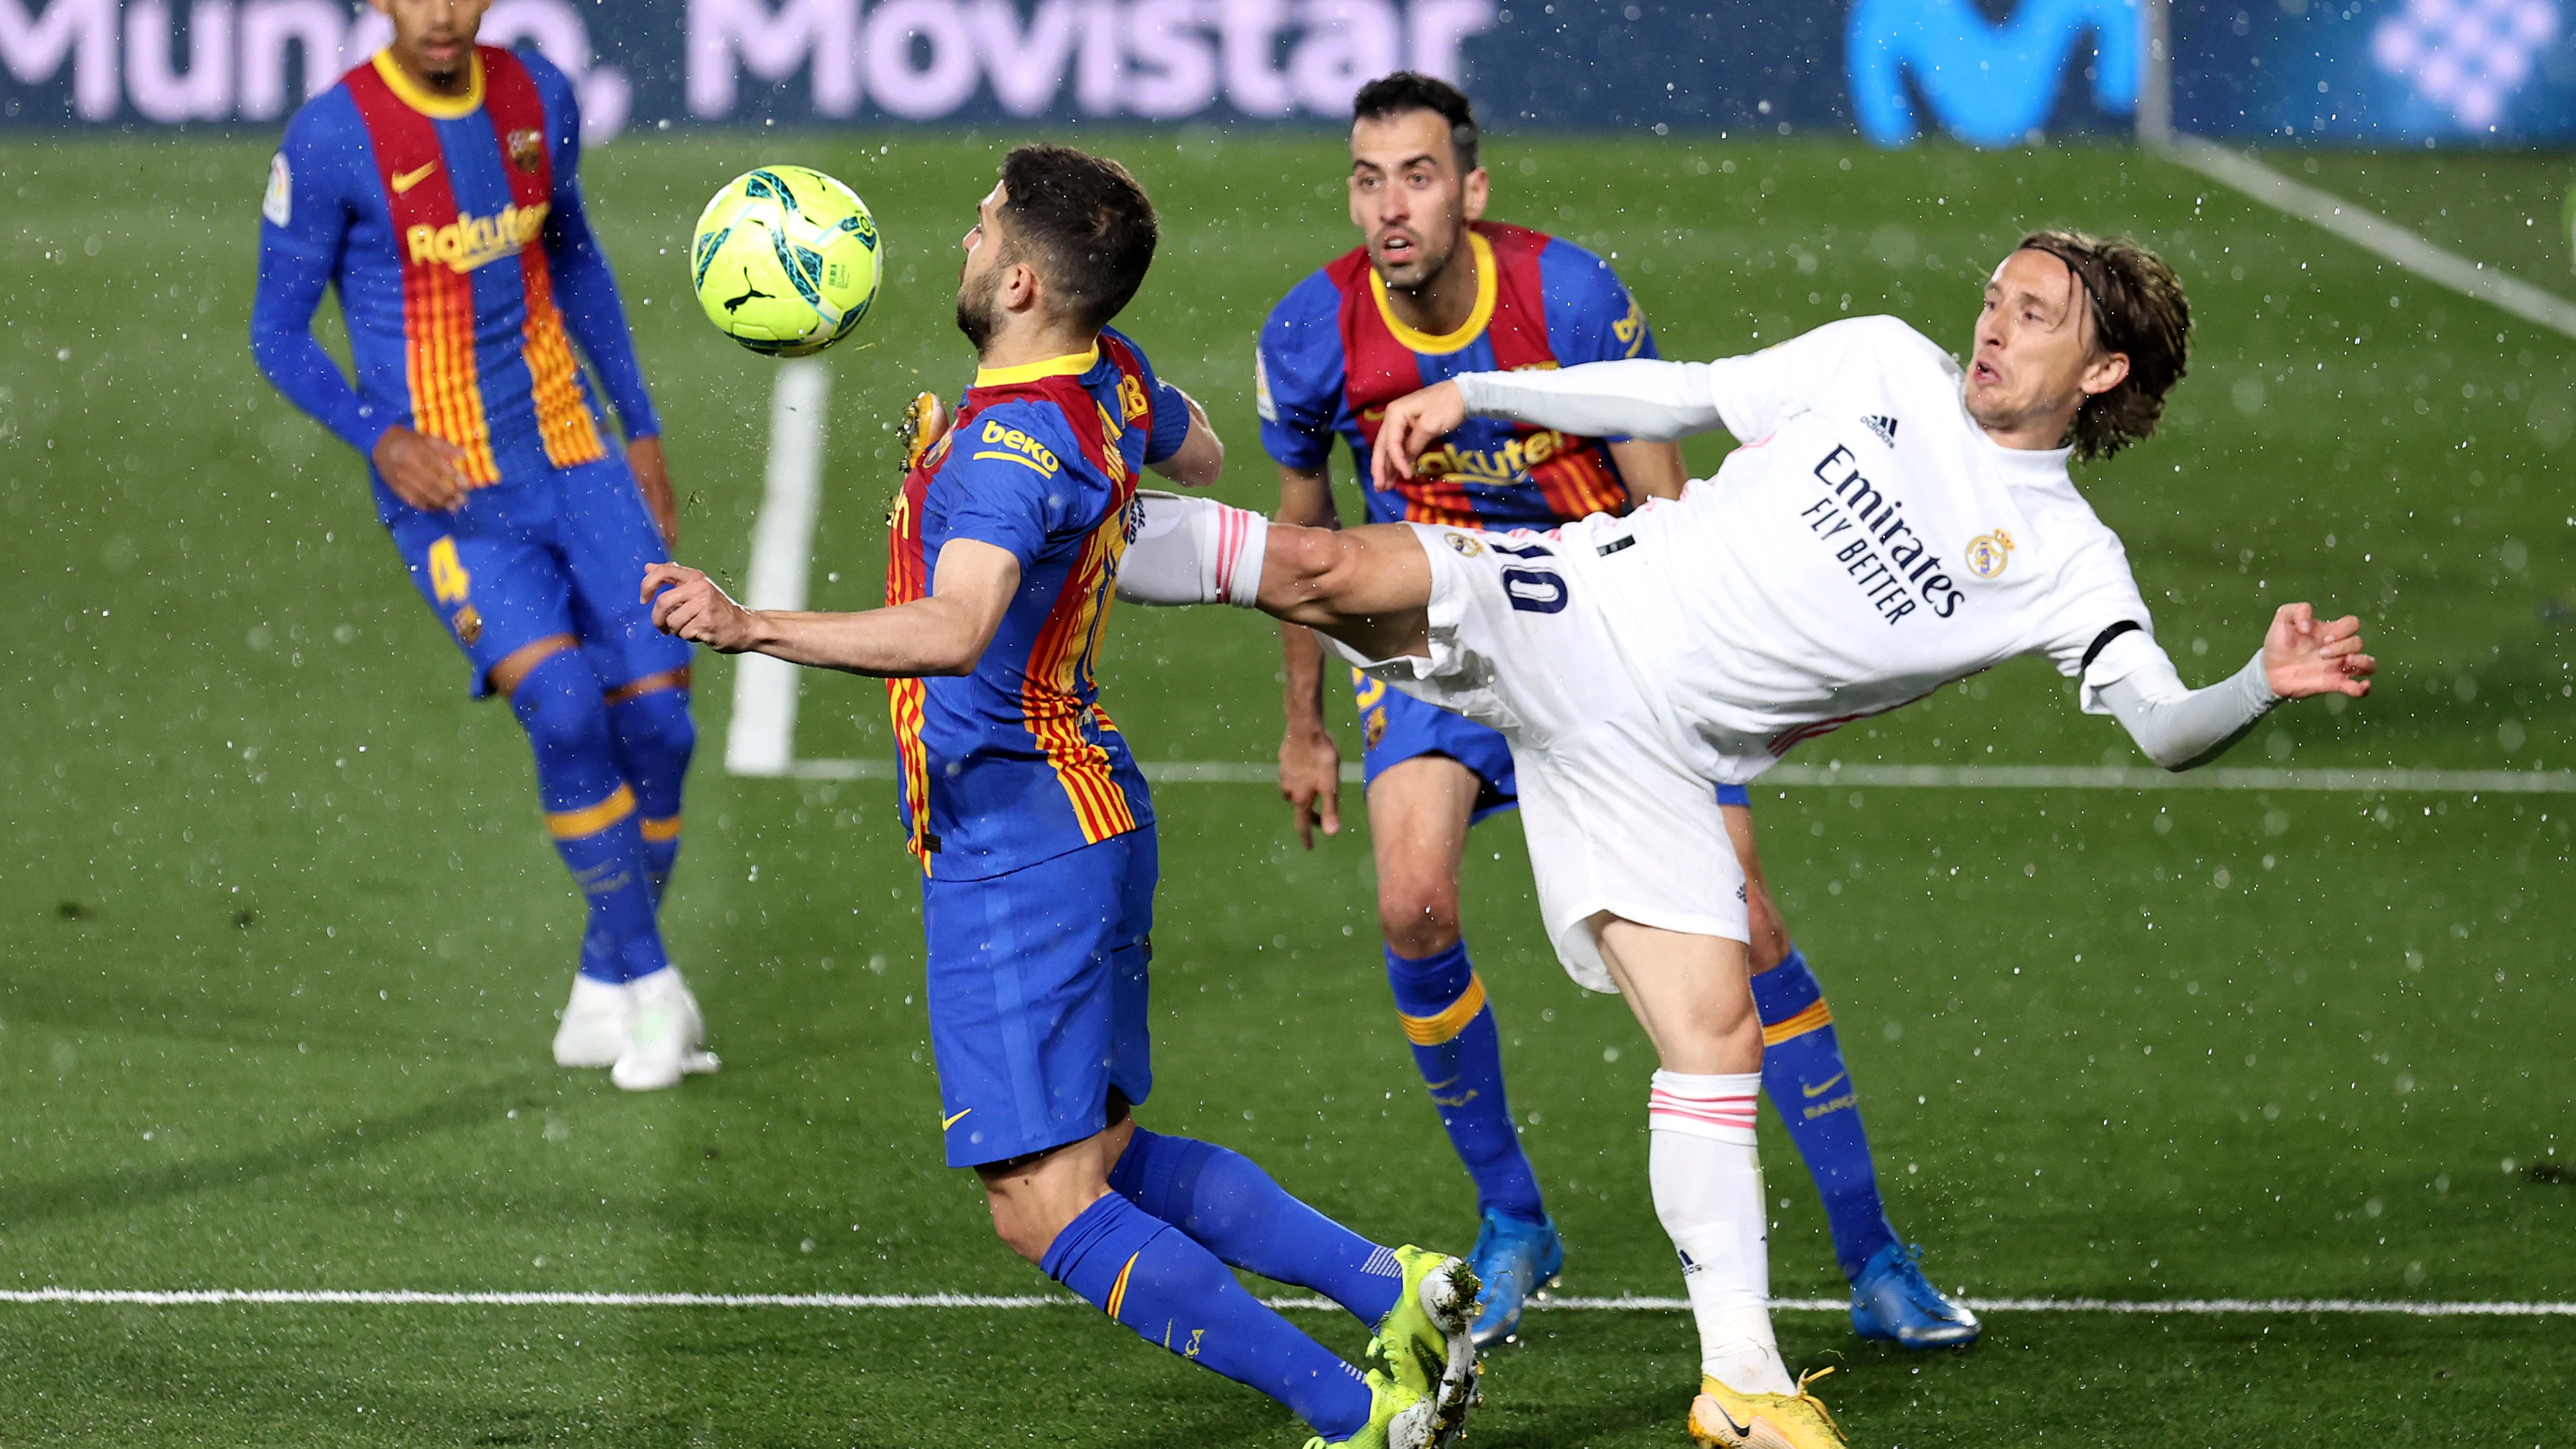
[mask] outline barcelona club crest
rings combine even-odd
[[[544,148],[540,132],[532,128],[521,128],[510,132],[505,139],[505,150],[511,164],[523,173],[534,174],[538,172],[544,158]]]
[[[2006,531],[1998,529],[1972,539],[1966,550],[1965,563],[1968,570],[1978,578],[1990,580],[2000,575],[2006,568],[2009,554],[2017,546]]]

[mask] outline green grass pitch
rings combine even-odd
[[[719,768],[730,666],[703,662],[689,844],[666,918],[727,1068],[644,1098],[550,1066],[545,1048],[578,940],[579,906],[534,822],[525,749],[505,710],[464,699],[464,672],[397,572],[352,458],[258,379],[244,349],[264,144],[204,138],[1,145],[0,554],[12,601],[0,685],[0,1287],[1024,1293],[1050,1286],[993,1242],[972,1178],[939,1168],[913,891],[886,784],[732,780]],[[1801,789],[1756,797],[1774,885],[1834,1000],[1896,1218],[1941,1282],[1984,1296],[2576,1299],[2568,944],[2565,797]],[[1979,276],[2028,223],[2131,229],[2175,258],[2199,309],[2195,359],[2162,438],[2087,475],[2187,673],[2209,680],[2250,651],[2270,604],[2303,596],[2367,618],[2384,674],[2371,701],[2283,711],[2231,763],[2524,769],[2576,764],[2570,688],[2572,346],[2125,149],[1879,153],[1828,143],[1544,142],[1494,141],[1495,212],[1615,252],[1671,356],[1737,352],[1850,311],[1890,310],[1963,347]],[[1283,1446],[1304,1437],[1280,1410],[1068,1307],[1019,1311],[69,1306],[0,1304],[0,1443]],[[1974,1354],[1924,1358],[1857,1341],[1833,1315],[1784,1313],[1780,1334],[1861,1445],[2557,1443],[2576,1400],[2568,1319],[1998,1314]],[[1464,1245],[1473,1208],[1388,1017],[1361,832],[1301,853],[1268,789],[1191,784],[1163,789],[1156,1126],[1225,1140],[1370,1235]],[[818,164],[871,199],[891,245],[889,291],[835,369],[816,597],[827,608],[877,601],[893,416],[918,385],[954,393],[971,365],[948,320],[954,252],[1000,139],[771,135],[625,139],[590,158],[587,180],[666,416],[692,560],[738,579],[763,466],[770,367],[715,336],[681,285],[684,229],[706,194],[755,161]],[[1671,1295],[1679,1282],[1643,1191],[1645,1043],[1620,1004],[1573,988],[1539,941],[1517,829],[1498,821],[1473,837],[1469,929],[1499,1007],[1526,1136],[1571,1244],[1569,1293]],[[1258,507],[1273,495],[1249,407],[1251,331],[1285,285],[1350,244],[1330,133],[1247,140],[1188,132],[1091,138],[1137,167],[1166,214],[1162,260],[1127,323],[1234,443],[1226,497]],[[1492,1361],[1480,1446],[1675,1446],[1695,1353],[1683,1314],[1555,1312]],[[1265,760],[1276,743],[1275,645],[1238,614],[1123,612],[1112,633],[1105,698],[1147,759]],[[1804,748],[1815,762],[2134,764],[2124,740],[2029,663]],[[2563,283],[2559,160],[2327,157],[2316,177],[2486,261]],[[1840,1286],[1795,1152],[1766,1123],[1776,1291],[1809,1298]],[[805,683],[802,754],[862,757],[889,748],[877,686],[820,676]],[[1352,1324],[1304,1315],[1347,1353]]]

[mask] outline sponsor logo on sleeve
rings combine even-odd
[[[289,164],[281,151],[273,157],[262,205],[262,215],[276,226],[284,227],[290,224],[292,205],[292,183]]]
[[[1260,348],[1255,349],[1255,382],[1257,414],[1263,421],[1277,423],[1278,416],[1267,373],[1266,358]]]

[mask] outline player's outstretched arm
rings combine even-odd
[[[659,630],[728,653],[761,652],[799,664],[883,677],[963,675],[973,670],[995,632],[1020,582],[1020,561],[1006,549],[974,540],[955,539],[942,546],[935,568],[932,596],[900,605],[856,613],[746,610],[701,571],[676,564],[655,564],[647,568],[641,590]]]
[[[2200,690],[2186,690],[2164,651],[2142,633],[2126,634],[2103,650],[2102,659],[2116,677],[2097,691],[2100,701],[2151,759],[2168,770],[2183,771],[2217,759],[2282,702],[2327,693],[2366,697],[2376,661],[2362,651],[2357,618],[2318,621],[2310,604],[2282,606],[2269,629],[2263,649],[2231,678]]]
[[[1432,571],[1422,544],[1408,525],[1373,525],[1341,530],[1270,523],[1263,516],[1205,499],[1146,491],[1138,496],[1139,518],[1118,573],[1118,597],[1151,606],[1223,603],[1260,610],[1329,635],[1374,660],[1428,654],[1427,623]]]

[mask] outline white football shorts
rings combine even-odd
[[[1412,523],[1431,560],[1430,655],[1372,662],[1337,644],[1355,666],[1415,696],[1497,729],[1511,745],[1522,817],[1545,927],[1567,972],[1588,990],[1617,991],[1598,949],[1595,918],[1605,913],[1650,927],[1748,941],[1745,881],[1710,782],[1689,769],[1670,743],[1561,555],[1589,543],[1524,532],[1502,534]]]

